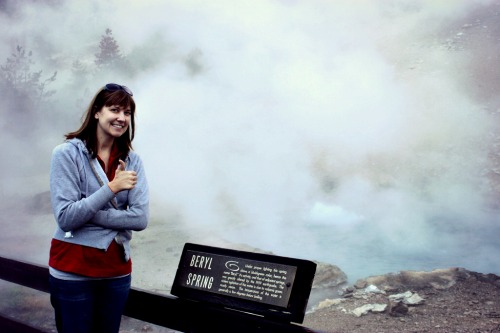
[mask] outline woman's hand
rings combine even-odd
[[[135,171],[126,171],[126,163],[120,159],[118,167],[115,173],[114,179],[107,184],[110,188],[115,194],[123,190],[130,190],[134,188],[137,182],[137,175]]]

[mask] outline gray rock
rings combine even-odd
[[[406,291],[406,292],[398,294],[391,295],[390,294],[389,299],[393,301],[402,302],[405,304],[410,305],[417,305],[421,304],[425,302],[425,301],[426,300],[416,293],[412,293],[411,291]]]
[[[361,317],[362,315],[366,315],[369,312],[378,313],[385,312],[386,308],[387,308],[387,304],[365,304],[365,305],[358,307],[351,311],[356,317]]]
[[[408,312],[409,310],[407,305],[402,302],[392,302],[392,300],[389,304],[388,311],[389,315],[396,317],[398,317],[405,316]]]

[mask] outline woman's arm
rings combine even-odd
[[[101,209],[114,197],[114,193],[110,190],[108,186],[104,186],[86,198],[82,198],[82,192],[80,188],[80,176],[79,169],[83,167],[82,162],[77,148],[68,143],[59,146],[54,149],[52,156],[50,175],[50,186],[51,198],[54,215],[59,226],[64,231],[71,231],[79,228],[92,219],[95,214]]]
[[[142,162],[136,153],[134,158],[129,160],[129,164],[126,170],[134,170],[137,175],[137,182],[133,189],[123,192],[127,193],[128,208],[123,210],[117,209],[113,209],[101,210],[96,213],[90,222],[99,226],[106,228],[118,230],[132,230],[139,231],[146,228],[149,220],[149,194],[148,185],[144,168]],[[120,201],[120,192],[116,197]]]

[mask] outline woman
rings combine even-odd
[[[130,288],[132,267],[129,242],[132,236],[132,230],[139,231],[145,229],[148,223],[149,208],[148,188],[142,161],[132,149],[131,143],[135,133],[135,103],[129,88],[111,82],[99,90],[88,107],[82,125],[77,131],[66,134],[66,141],[53,150],[50,174],[50,188],[53,211],[57,222],[57,226],[51,245],[49,263],[51,294],[51,302],[54,308],[58,332],[118,332],[122,314]]]

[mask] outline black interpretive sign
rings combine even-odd
[[[310,261],[264,254],[226,249],[186,243],[181,258],[175,278],[171,293],[176,296],[194,300],[207,302],[272,317],[285,318],[291,321],[302,322],[307,304],[316,268],[316,264]]]
[[[182,286],[211,292],[223,295],[241,298],[283,307],[287,307],[297,267],[241,258],[188,250],[184,259],[183,268],[179,273],[179,284]]]

